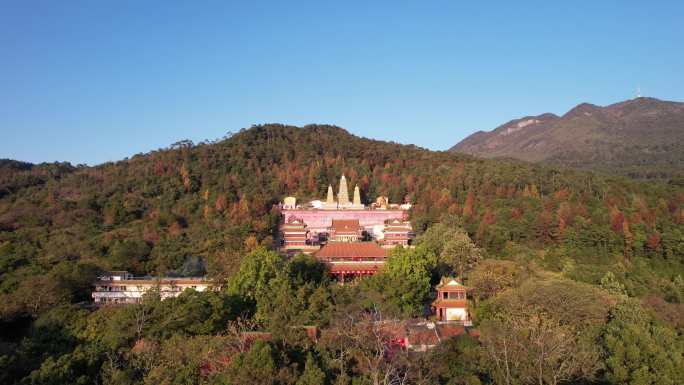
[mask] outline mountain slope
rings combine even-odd
[[[643,178],[682,176],[684,168],[684,103],[663,101],[652,98],[639,98],[601,107],[585,103],[578,105],[561,117],[551,114],[546,114],[513,120],[489,132],[478,132],[468,137],[449,150],[484,157],[507,157],[534,162],[545,162],[556,165],[611,172],[618,172],[630,176]]]
[[[479,159],[460,154],[430,151],[413,146],[360,138],[334,126],[311,125],[302,128],[272,124],[246,129],[219,143],[185,144],[94,167],[73,167],[63,164],[32,165],[6,161],[1,162],[0,227],[0,321],[36,314],[62,301],[79,301],[87,298],[95,269],[126,269],[138,274],[192,274],[203,270],[215,278],[229,277],[245,252],[260,244],[270,247],[278,227],[279,214],[275,206],[284,196],[293,195],[301,200],[324,197],[326,187],[345,173],[350,185],[359,184],[364,202],[373,202],[378,195],[388,196],[392,202],[409,201],[414,204],[410,217],[419,234],[447,213],[457,218],[478,244],[492,256],[522,257],[526,250],[555,250],[538,262],[558,272],[569,257],[588,268],[577,272],[579,279],[595,282],[624,257],[663,260],[662,279],[638,271],[640,281],[650,285],[634,284],[633,292],[669,285],[670,274],[678,271],[684,251],[684,188],[662,183],[646,183],[513,161]]]
[[[128,370],[139,370],[140,352],[151,357],[157,368],[171,356],[195,354],[197,343],[217,351],[213,339],[232,338],[225,325],[239,315],[278,338],[280,331],[311,324],[327,328],[336,313],[348,320],[350,310],[378,306],[400,309],[396,303],[408,303],[420,311],[428,295],[415,296],[416,287],[428,294],[430,280],[450,273],[446,264],[473,265],[483,256],[505,260],[502,265],[481,264],[481,287],[511,294],[510,282],[546,282],[539,288],[556,287],[555,292],[593,300],[600,289],[576,291],[588,283],[620,289],[636,297],[650,295],[668,322],[680,322],[677,311],[684,300],[684,188],[659,182],[643,182],[508,160],[492,160],[355,137],[339,127],[315,125],[296,127],[272,124],[243,130],[224,141],[194,145],[186,142],[114,163],[93,167],[53,164],[34,165],[0,159],[0,383],[46,383],[58,373],[70,379],[50,383],[68,383],[78,372],[82,382],[105,383],[111,378],[109,360],[114,356]],[[351,186],[359,184],[366,204],[382,194],[394,202],[407,200],[414,204],[409,217],[424,241],[415,249],[392,256],[380,278],[354,285],[318,285],[323,280],[320,267],[295,257],[282,267],[282,274],[271,275],[284,261],[259,251],[258,246],[273,247],[280,216],[276,204],[290,194],[301,200],[323,196],[329,183],[335,184],[343,172]],[[177,300],[143,302],[143,306],[90,308],[89,304],[93,281],[102,269],[127,270],[139,275],[209,276],[220,281],[243,281],[257,293],[252,297],[232,290],[183,293]],[[201,359],[179,363],[183,384],[200,377]],[[126,383],[159,383],[158,370],[140,370],[145,379]],[[571,304],[573,314],[587,314],[563,296],[548,295]],[[556,300],[550,302],[555,316],[567,318]],[[462,227],[483,251],[478,253],[460,231]],[[584,282],[558,286],[556,278]],[[310,342],[297,332],[292,340]],[[335,336],[330,355],[340,346]],[[255,383],[252,379],[230,383]],[[516,315],[521,302],[514,301]],[[274,340],[273,347],[287,345]]]

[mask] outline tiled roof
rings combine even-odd
[[[433,346],[438,344],[442,341],[446,339],[460,335],[467,332],[463,325],[439,324],[434,324],[434,323],[429,326],[426,324],[407,325],[407,334],[408,340],[411,345],[424,345]]]
[[[330,242],[315,254],[320,258],[351,257],[368,257],[383,258],[387,256],[386,251],[375,243],[373,242]]]
[[[447,338],[454,337],[464,333],[466,331],[464,327],[459,325],[440,324],[437,327],[439,334],[442,339]]]
[[[360,226],[358,219],[348,220],[337,220],[333,219],[332,222],[331,228],[337,231],[358,231]]]
[[[460,283],[457,279],[448,277],[443,277],[440,281],[440,282],[436,287],[436,289],[442,289],[455,290],[459,291],[462,290],[467,290],[467,287]]]

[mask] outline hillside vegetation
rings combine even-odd
[[[684,188],[671,184],[639,181],[511,161],[477,159],[470,156],[360,138],[334,126],[295,127],[272,124],[245,129],[220,142],[193,145],[185,141],[169,148],[94,167],[0,161],[0,383],[173,383],[382,384],[404,377],[410,383],[500,383],[676,383],[683,373],[684,231]],[[383,272],[354,286],[340,287],[330,282],[321,264],[303,255],[288,261],[271,252],[280,214],[274,207],[285,195],[318,199],[344,172],[351,186],[358,184],[367,203],[384,194],[393,202],[407,201],[415,204],[410,215],[419,236],[416,249],[395,251]],[[384,358],[381,332],[367,326],[371,320],[421,317],[432,286],[445,274],[460,274],[473,289],[472,306],[483,337],[478,343],[466,336],[443,344],[429,356]],[[92,281],[102,269],[125,269],[141,275],[207,275],[225,284],[221,293],[186,293],[162,303],[152,297],[138,307],[90,309],[86,304]],[[235,337],[240,330],[268,330],[275,339],[243,347]],[[316,346],[301,335],[301,325],[315,325],[324,330]],[[518,349],[505,362],[515,369],[502,372],[501,345],[508,343]],[[559,348],[557,357],[535,350],[539,346]]]

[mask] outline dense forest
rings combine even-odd
[[[684,187],[663,182],[646,182],[513,161],[489,160],[356,137],[337,127],[311,125],[302,128],[272,124],[242,130],[220,141],[195,144],[183,141],[164,149],[93,167],[60,163],[35,165],[11,160],[0,160],[0,383],[52,384],[679,384],[684,376]],[[414,204],[410,216],[418,236],[413,249],[395,249],[381,272],[354,285],[340,286],[330,281],[324,269],[314,258],[301,255],[288,260],[273,252],[279,219],[277,204],[287,194],[303,199],[323,197],[329,183],[334,185],[343,172],[352,186],[358,183],[367,204],[380,195]],[[425,317],[434,284],[444,275],[459,276],[471,290],[469,301],[480,338],[465,335],[443,341],[437,348],[425,354],[386,353],[386,331],[377,325]],[[126,269],[136,274],[188,276],[206,275],[223,285],[219,292],[185,292],[178,298],[162,301],[152,292],[140,305],[94,308],[89,300],[91,284],[100,271]],[[273,338],[245,344],[241,332],[270,332]],[[316,342],[307,337],[305,325],[321,330]]]

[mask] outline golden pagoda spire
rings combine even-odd
[[[354,192],[353,201],[353,205],[357,207],[362,205],[361,204],[360,195],[360,191],[358,185],[355,185]]]
[[[347,184],[344,174],[341,176],[338,197],[338,202],[339,206],[343,207],[349,205],[349,200]]]
[[[327,196],[326,205],[330,205],[330,206],[334,205],[335,202],[334,201],[333,190],[331,185],[329,185],[328,188]]]

